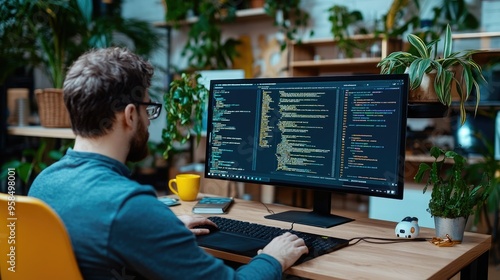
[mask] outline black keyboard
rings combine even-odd
[[[303,239],[309,249],[309,253],[301,257],[296,263],[297,264],[331,252],[339,249],[348,245],[348,240],[326,236],[269,226],[215,216],[207,218],[215,223],[219,228],[212,233],[207,235],[198,236],[198,242],[200,246],[229,252],[252,257],[256,255],[258,250],[261,249],[275,237],[281,235],[286,232],[292,233]]]

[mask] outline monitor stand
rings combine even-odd
[[[289,222],[325,228],[336,226],[341,224],[353,221],[354,219],[349,218],[335,215],[331,214],[331,193],[324,191],[314,191],[313,211],[309,212],[301,211],[289,211],[268,215],[264,218],[270,219]]]

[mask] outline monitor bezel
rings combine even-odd
[[[208,98],[208,110],[207,127],[206,148],[205,167],[204,174],[205,178],[237,182],[257,184],[263,184],[288,187],[324,192],[357,194],[369,196],[382,197],[394,199],[402,199],[404,191],[406,134],[408,107],[409,79],[407,74],[366,74],[362,75],[345,75],[325,76],[303,77],[286,77],[264,78],[236,79],[218,79],[210,81],[210,86]],[[213,109],[214,107],[212,95],[213,89],[215,83],[247,83],[251,82],[255,83],[290,82],[308,82],[343,81],[347,82],[358,81],[372,81],[395,80],[403,80],[403,86],[406,90],[407,94],[403,95],[400,100],[399,109],[401,113],[401,138],[399,152],[398,164],[399,170],[399,179],[396,186],[397,192],[394,194],[389,194],[382,192],[370,192],[356,189],[344,188],[338,185],[325,185],[297,183],[290,181],[277,181],[265,182],[245,179],[243,178],[228,178],[209,175],[210,153],[210,143],[209,138],[213,129],[212,124]]]

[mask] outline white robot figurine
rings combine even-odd
[[[398,223],[395,229],[395,233],[397,237],[404,238],[408,238],[412,239],[417,237],[419,233],[419,231],[418,218],[414,217],[406,216],[402,221]]]

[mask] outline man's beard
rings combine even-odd
[[[127,156],[127,161],[136,162],[140,161],[146,157],[149,153],[148,145],[147,144],[149,136],[149,133],[142,121],[139,121],[138,129],[135,135],[130,142],[130,148],[129,152]]]

